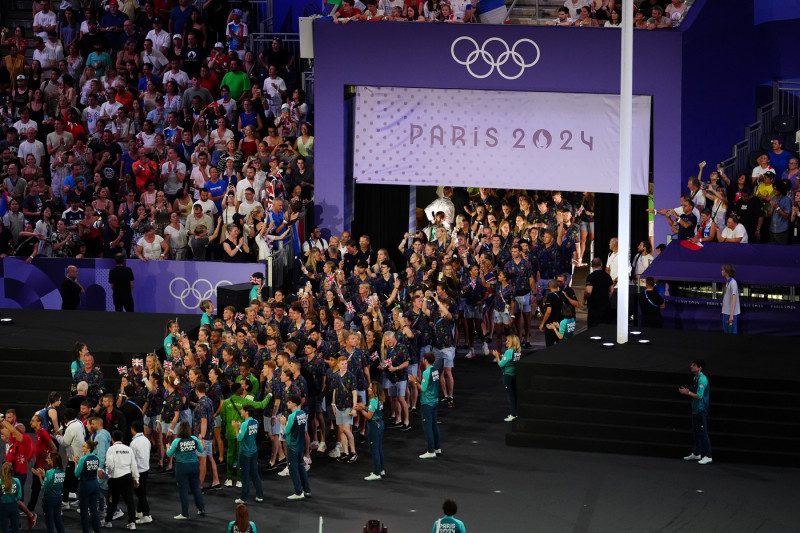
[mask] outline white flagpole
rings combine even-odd
[[[629,273],[628,266],[630,242],[631,176],[632,150],[632,88],[633,66],[633,25],[631,19],[633,15],[633,0],[623,0],[622,12],[621,49],[620,122],[619,184],[618,235],[618,251],[617,260],[618,264],[617,307],[617,342],[621,344],[628,342],[629,294]]]

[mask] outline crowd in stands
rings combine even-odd
[[[248,26],[241,9],[221,13],[214,2],[122,0],[61,2],[55,12],[49,0],[33,2],[33,37],[21,26],[3,34],[1,43],[9,52],[0,66],[0,103],[3,133],[0,148],[0,256],[16,255],[29,261],[36,257],[112,257],[118,253],[144,260],[155,259],[249,261],[266,258],[276,246],[297,246],[303,241],[305,216],[311,217],[314,183],[314,142],[311,114],[302,89],[296,85],[295,59],[277,38],[260,51],[248,49]],[[35,49],[30,62],[24,54],[27,48]]]
[[[772,149],[757,156],[757,164],[753,169],[740,171],[735,178],[728,176],[720,163],[710,174],[708,182],[703,181],[702,175],[706,162],[700,163],[698,174],[689,178],[687,184],[689,192],[681,196],[679,208],[650,209],[654,213],[666,216],[676,238],[699,244],[706,242],[800,244],[800,169],[798,156],[783,148],[783,139],[776,138],[771,140]]]
[[[507,13],[505,2],[499,0],[338,0],[336,9],[332,15],[334,22],[345,23],[352,21],[396,21],[462,23],[478,22],[499,24],[504,22]],[[544,20],[544,25],[564,27],[620,27],[623,22],[622,0],[566,0],[558,10],[556,19]],[[635,28],[652,30],[678,27],[688,7],[682,0],[636,0],[632,20]]]

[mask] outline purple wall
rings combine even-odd
[[[322,140],[316,149],[318,223],[336,232],[349,225],[340,207],[345,205],[345,149],[346,131],[343,92],[344,85],[370,85],[532,91],[581,92],[614,94],[619,92],[619,32],[602,29],[570,30],[548,27],[387,23],[358,23],[335,25],[327,21],[316,21],[314,26],[316,136]],[[680,194],[681,152],[682,125],[681,120],[681,32],[636,32],[634,38],[634,94],[653,95],[653,129],[656,146],[668,148],[656,150],[654,158],[655,192],[657,197],[676,198]],[[472,37],[479,45],[491,37],[499,37],[511,46],[521,38],[533,39],[538,45],[541,53],[539,62],[516,80],[506,80],[495,72],[483,80],[474,78],[451,55],[451,45],[455,39],[465,35]],[[464,102],[464,112],[469,114],[469,102]]]

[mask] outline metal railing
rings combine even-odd
[[[734,144],[731,153],[731,157],[722,162],[724,168],[727,175],[733,177],[738,172],[751,166],[749,159],[750,153],[762,149],[761,142],[764,135],[773,132],[773,124],[775,117],[783,115],[793,117],[797,120],[800,116],[800,82],[776,81],[773,85],[773,101],[766,104],[758,109],[756,120],[744,128],[744,139]],[[797,145],[785,147],[796,151]]]

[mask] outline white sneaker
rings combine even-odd
[[[242,488],[242,484],[241,481],[236,481],[235,486],[237,488]]]
[[[505,422],[509,422],[513,421],[513,420],[518,417],[512,415],[508,415],[504,420]]]
[[[466,355],[465,357],[468,359],[471,359],[475,357],[475,354],[471,348],[470,350]]]
[[[310,450],[313,451],[317,450],[319,446],[319,442],[317,441],[312,441],[310,444]]]
[[[152,523],[153,519],[150,515],[146,516],[143,516],[137,520],[136,521],[137,524],[145,524]]]
[[[689,455],[684,457],[684,460],[687,461],[697,461],[701,460],[702,457],[693,453]]]
[[[236,505],[240,504],[245,504],[246,506],[246,501],[245,501],[240,498],[235,499],[235,501]]]
[[[488,344],[487,342],[483,342],[482,347],[482,349],[484,353],[484,355],[489,355],[490,353],[489,349]]]
[[[135,515],[135,517],[137,520],[142,518],[143,517],[143,513],[139,512],[136,512]]]
[[[70,506],[68,502],[62,502],[61,507],[62,510],[69,510]]]
[[[264,498],[255,497],[255,501],[259,503],[262,503],[264,500]]]
[[[128,523],[126,527],[130,530],[136,530],[136,524],[133,522],[129,523]]]
[[[326,452],[327,448],[326,444],[323,440],[323,442],[320,442],[317,449],[317,452],[323,453]]]
[[[224,483],[224,486],[227,487],[231,487],[233,486],[233,482],[231,479],[227,479]]]
[[[381,480],[382,478],[381,476],[373,473],[372,473],[363,479],[367,480],[365,481],[372,481]]]
[[[79,500],[75,500],[70,502],[70,506],[78,508],[80,504]]]
[[[698,464],[703,465],[711,464],[713,461],[711,457],[706,456],[704,457],[698,461]]]
[[[427,452],[419,456],[419,458],[423,459],[427,459],[436,458],[437,456],[435,452]]]
[[[309,471],[311,467],[311,465],[309,464],[305,464],[304,467],[306,471]]]
[[[77,500],[78,498],[77,494],[74,492],[69,492],[68,495],[68,499],[71,500]]]
[[[188,520],[188,517],[185,516],[181,514],[180,514],[173,517],[175,520]]]
[[[289,476],[289,473],[288,466],[286,467],[278,473],[278,475],[284,477]]]
[[[121,509],[117,509],[114,513],[112,519],[113,520],[119,519],[120,518],[124,516],[125,514]]]
[[[103,528],[112,528],[113,526],[114,525],[110,522],[104,522],[102,525]]]
[[[341,451],[338,447],[336,448],[328,454],[329,457],[334,458],[339,458],[341,455]]]
[[[441,456],[442,454],[442,450],[440,449],[436,449],[434,452],[437,456]]]
[[[312,464],[312,460],[311,457],[307,456],[305,456],[304,459],[305,464],[308,465]]]
[[[293,494],[287,497],[289,498],[286,499],[293,500],[300,500],[305,498],[305,496],[302,492],[301,494]]]

